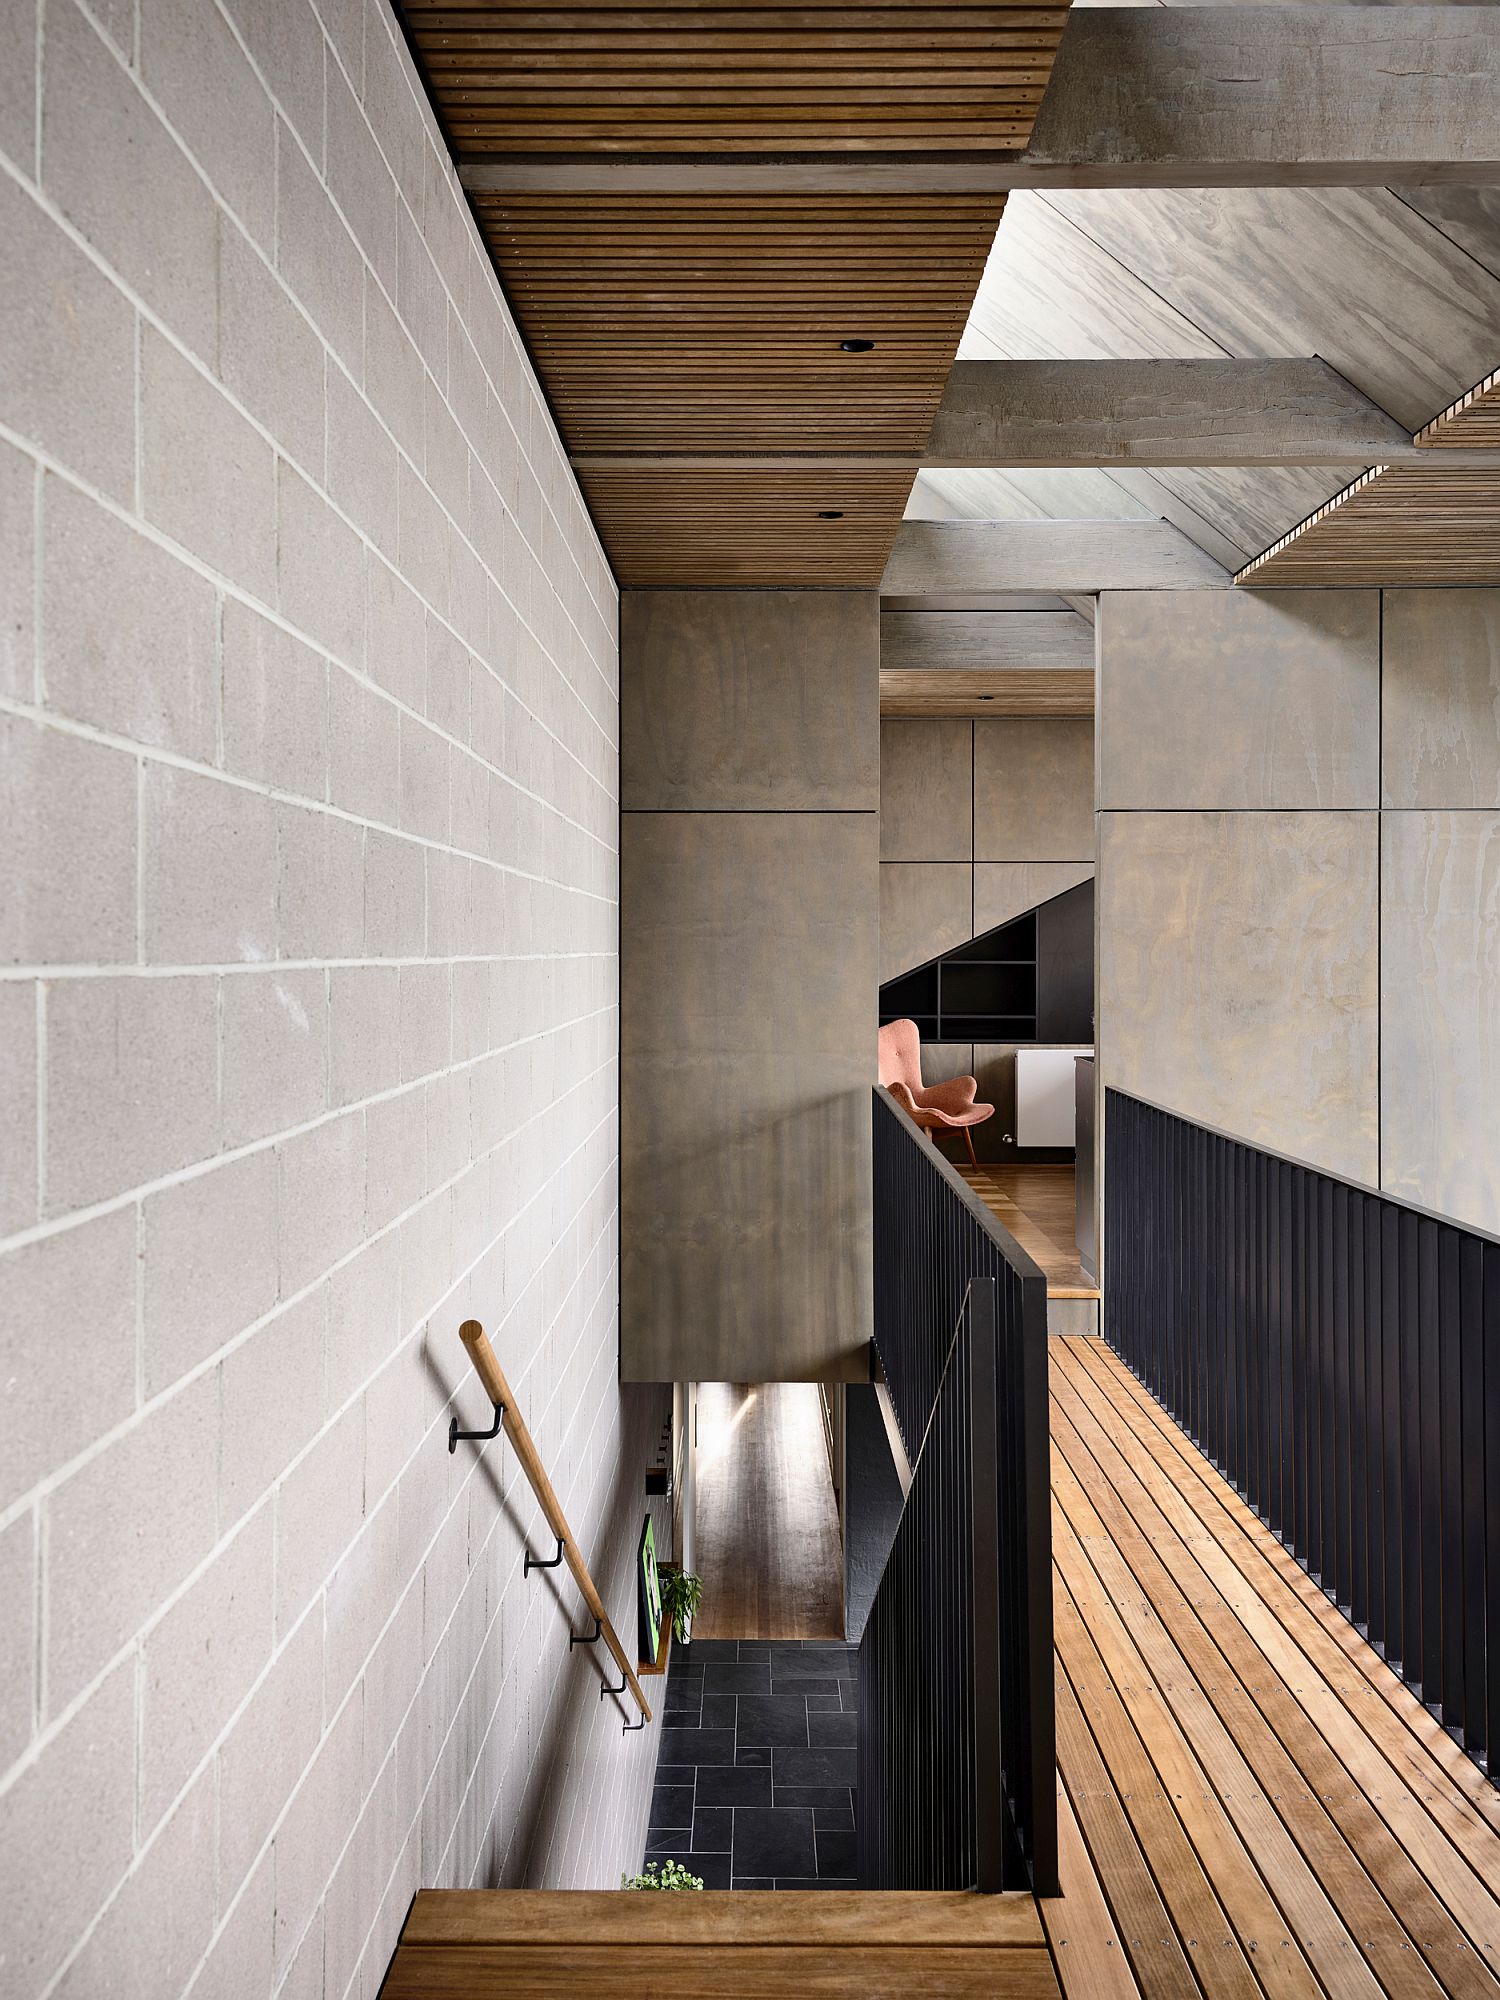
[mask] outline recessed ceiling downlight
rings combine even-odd
[[[824,520],[836,520],[844,517],[843,510],[819,510],[817,518]]]
[[[876,344],[874,340],[866,338],[850,338],[840,341],[841,350],[847,353],[865,353],[873,350]]]

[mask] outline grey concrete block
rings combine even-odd
[[[135,1660],[127,1659],[114,1669],[63,1728],[43,1758],[31,1764],[8,1790],[0,1827],[0,1931],[6,1939],[6,1985],[18,1994],[40,1994],[133,1859]]]
[[[8,1235],[30,1227],[38,1216],[38,1094],[37,989],[30,981],[0,983],[0,1234]]]
[[[394,703],[335,666],[331,671],[329,691],[329,790],[331,802],[356,816],[391,826],[399,825],[401,792],[401,735],[403,716]]]
[[[322,0],[322,10],[341,56],[350,81],[346,81],[338,63],[328,62],[326,81],[326,178],[330,190],[346,217],[370,267],[388,293],[394,294],[397,280],[396,247],[397,188],[362,104],[365,0]]]
[[[48,1715],[60,1714],[214,1546],[219,1444],[218,1383],[210,1373],[188,1384],[74,1472],[47,1500],[46,1701]]]
[[[203,1861],[213,1851],[215,1792],[212,1769],[201,1774],[135,1867],[54,1990],[59,2000],[90,2000],[104,1990],[128,2000],[152,2000],[164,1991],[179,1991],[196,1970],[214,1930],[215,1886]]]
[[[9,445],[0,444],[0,693],[29,703],[35,696],[35,579],[37,488],[39,473],[34,462]]]
[[[880,724],[880,805],[882,862],[947,862],[971,859],[973,848],[973,724],[964,720],[888,719]]]
[[[135,315],[132,305],[18,184],[7,175],[0,180],[0,232],[12,270],[26,273],[26,281],[0,287],[0,350],[5,353],[7,423],[102,490],[128,503],[133,493],[135,445]]]
[[[1098,1017],[1101,1081],[1247,1139],[1371,1185],[1377,1173],[1378,833],[1375,813],[1131,813],[1100,815]]]
[[[425,853],[416,841],[371,830],[366,839],[364,916],[366,956],[402,958],[421,955],[425,948]]]
[[[284,282],[305,309],[320,334],[356,381],[362,380],[365,259],[327,191],[285,126],[279,126],[277,156],[278,188],[277,267]],[[306,0],[293,0],[288,12],[299,13]]]
[[[1493,1107],[1500,1080],[1500,941],[1494,916],[1500,869],[1500,813],[1492,811],[1392,811],[1382,815],[1381,932],[1381,1186],[1400,1196],[1485,1230],[1500,1232],[1500,1157],[1495,1144]]]
[[[220,1471],[220,1517],[226,1527],[257,1507],[294,1458],[312,1441],[325,1417],[324,1358],[327,1334],[327,1287],[322,1287],[283,1309],[225,1357],[221,1368],[223,1431]]]
[[[324,1585],[340,1553],[350,1545],[363,1519],[365,1416],[363,1403],[355,1403],[336,1420],[284,1477],[278,1491],[276,1514],[276,1625],[278,1636],[284,1636],[300,1616],[308,1601]]]
[[[975,861],[1091,861],[1094,849],[1094,725],[1087,719],[1022,718],[979,722],[974,725]]]
[[[426,697],[426,612],[423,603],[391,567],[373,558],[368,567],[367,667],[372,678],[405,706],[422,712]]]
[[[324,94],[324,42],[317,14],[308,0],[226,0],[226,9],[267,82],[276,103],[319,169],[323,159]]]
[[[331,367],[327,379],[327,492],[338,507],[354,521],[392,563],[397,555],[397,447],[362,396],[338,367]]]
[[[223,604],[222,625],[223,764],[229,773],[312,799],[324,798],[327,788],[328,669],[326,659],[232,597]]]
[[[322,1114],[328,1103],[328,1008],[325,971],[316,968],[309,970],[270,969],[224,979],[221,994],[222,1050],[222,1107],[225,1147],[236,1147],[306,1123]]]
[[[220,196],[252,237],[269,251],[272,245],[275,187],[275,120],[271,102],[221,12],[189,0],[139,0],[139,60],[142,79]]]
[[[236,1897],[225,1922],[199,1971],[194,1989],[195,2000],[241,2000],[245,1993],[273,1989],[272,1943],[274,1926],[274,1856],[268,1847],[249,1882],[238,1881],[225,1891],[225,1899]]]
[[[362,667],[364,658],[365,580],[365,547],[356,534],[312,487],[282,460],[279,464],[278,603],[282,615],[345,666]]]
[[[136,1338],[136,1216],[127,1208],[38,1240],[9,1254],[3,1267],[7,1310],[0,1318],[0,1376],[7,1384],[8,1449],[0,1461],[0,1506],[8,1508],[54,1467],[56,1443],[52,1428],[55,1411],[66,1403],[69,1382],[76,1378],[77,1352],[67,1343],[37,1334],[72,1321],[89,1329],[90,1396],[78,1410],[69,1442],[77,1453],[126,1417],[135,1406]]]
[[[273,1502],[268,1498],[215,1555],[205,1571],[151,1630],[144,1641],[140,1707],[141,1818],[144,1832],[152,1831],[267,1666],[273,1647]]]
[[[400,822],[402,829],[426,840],[447,842],[450,827],[449,746],[442,737],[408,714],[400,715]]]
[[[1394,590],[1383,593],[1383,805],[1396,808],[1500,808],[1500,589]]]
[[[144,517],[211,568],[265,602],[275,596],[277,509],[275,455],[271,447],[234,407],[212,380],[191,365],[147,325],[141,335],[141,486]]]
[[[306,1618],[281,1647],[271,1667],[236,1720],[218,1754],[220,1797],[218,1861],[220,1880],[232,1886],[243,1882],[291,1793],[316,1750],[322,1731],[323,1632],[320,1617]]]
[[[167,764],[151,763],[144,768],[142,808],[142,901],[145,951],[149,962],[169,965],[259,962],[276,956],[277,857],[276,807],[264,794]]]
[[[46,1209],[52,1215],[105,1198],[208,1157],[219,1149],[221,1123],[217,1095],[216,979],[188,975],[175,977],[62,980],[52,983],[48,998]]]
[[[356,1111],[337,1116],[280,1144],[277,1149],[280,1166],[280,1246],[283,1295],[299,1291],[351,1251],[361,1238],[364,1214],[365,1154],[362,1115]]]
[[[424,444],[425,367],[413,338],[370,273],[365,282],[365,364],[363,382],[369,399],[413,465],[421,466]]]
[[[326,1888],[342,1844],[329,1831],[349,1814],[351,1800],[357,1794],[362,1761],[361,1713],[357,1702],[350,1702],[333,1723],[302,1779],[275,1838],[276,1922],[273,1948],[278,1979],[293,1967],[307,1927]],[[316,1994],[321,1983],[321,1954],[315,1965],[318,1983],[302,1990]]]
[[[36,155],[36,97],[35,82],[38,0],[15,0],[0,17],[0,149],[28,176],[34,175]]]
[[[50,476],[44,483],[44,542],[41,651],[47,703],[62,713],[147,745],[170,749],[204,763],[213,761],[217,744],[219,693],[215,594],[211,584],[73,488]]]
[[[226,388],[277,440],[281,448],[308,474],[319,479],[324,471],[324,351],[316,333],[303,316],[277,272],[236,229],[223,228],[219,267],[219,375]]]
[[[16,1517],[0,1534],[0,1758],[8,1769],[31,1741],[36,1724],[37,1611],[39,1591],[37,1514],[29,1509]]]
[[[340,960],[360,957],[364,948],[363,896],[366,832],[359,824],[332,813],[282,804],[278,809],[278,954],[285,960]]]
[[[1106,592],[1099,602],[1099,804],[1105,808],[1339,809],[1377,806],[1380,750],[1380,602],[1376,591]]]
[[[147,1197],[143,1205],[143,1343],[146,1395],[156,1396],[276,1304],[278,1281],[274,1156],[265,1151],[225,1164]]]
[[[42,185],[72,223],[192,352],[211,364],[216,349],[218,318],[215,276],[219,223],[215,201],[134,81],[77,8],[68,3],[48,11],[43,101]],[[151,189],[151,200],[140,199],[143,187]]]
[[[15,965],[84,964],[131,960],[135,957],[136,774],[134,760],[121,751],[11,716],[0,717],[0,802],[7,831],[7,894],[0,902],[0,959]]]
[[[378,966],[336,967],[330,975],[330,1100],[335,1107],[351,1104],[394,1087],[399,1080],[400,969]]]

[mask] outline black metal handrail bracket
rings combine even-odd
[[[857,1823],[860,1883],[871,1888],[1055,1889],[1057,1866],[1046,1309],[1045,1277],[885,1091],[875,1101],[876,1348],[913,1466],[910,1490],[861,1643]]]
[[[1111,1088],[1106,1093],[1105,1338],[1136,1376],[1443,1725],[1492,1778],[1500,1778],[1500,1240]]]

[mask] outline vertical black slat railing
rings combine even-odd
[[[1045,1278],[887,1094],[877,1090],[874,1109],[876,1351],[912,1466],[912,1484],[860,1646],[858,1837],[860,1881],[865,1888],[1053,1888],[1056,1880],[1056,1807]]]
[[[1479,1765],[1500,1780],[1500,1240],[1112,1091],[1106,1093],[1108,1175],[1105,1188],[1106,1338]],[[1164,1254],[1180,1268],[1164,1277]]]

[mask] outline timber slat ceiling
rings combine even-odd
[[[1419,445],[1436,449],[1500,445],[1500,370],[1496,370],[1418,432],[1414,441]]]
[[[1407,464],[1370,470],[1237,573],[1236,583],[1263,586],[1439,586],[1500,584],[1500,463],[1492,470]]]
[[[1066,5],[921,4],[773,7],[737,0],[642,7],[629,0],[531,6],[404,1],[404,22],[455,155],[494,162],[500,181],[470,198],[570,455],[609,455],[611,466],[580,470],[585,493],[622,586],[871,585],[878,581],[911,486],[905,471],[722,466],[739,455],[921,455],[1000,219],[999,195],[715,191],[623,193],[610,185],[611,159],[962,155],[1023,149],[1067,15]],[[544,155],[598,162],[597,183],[540,192],[503,186],[504,161]],[[718,468],[652,467],[650,459],[712,453]],[[872,351],[844,352],[843,341],[875,342]]]
[[[405,0],[406,22],[458,152],[552,153],[603,150],[637,155],[724,152],[753,156],[799,148],[822,154],[896,150],[1009,151],[1023,149],[1049,76],[1066,8],[992,4],[771,6],[722,0],[641,7],[633,0],[562,1],[547,7]]]

